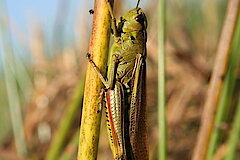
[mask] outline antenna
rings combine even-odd
[[[138,8],[140,1],[141,0],[138,0],[136,7],[137,8]]]

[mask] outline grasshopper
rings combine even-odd
[[[105,87],[104,90],[106,102],[106,114],[108,133],[111,149],[115,160],[131,160],[129,159],[143,160],[148,159],[147,135],[146,116],[145,78],[146,76],[146,50],[147,32],[146,34],[147,22],[146,17],[142,9],[138,7],[140,0],[138,0],[136,8],[130,10],[122,16],[117,23],[113,13],[112,8],[108,0],[106,1],[112,20],[112,28],[114,40],[111,50],[107,78],[104,77],[94,62],[90,59],[90,53],[86,54],[90,63],[96,71]]]

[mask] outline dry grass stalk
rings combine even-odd
[[[81,124],[79,143],[78,156],[78,160],[96,159],[98,146],[99,134],[101,118],[101,113],[96,112],[99,110],[99,101],[100,91],[103,85],[96,72],[90,64],[89,64],[87,68],[86,79],[83,108]],[[108,9],[105,0],[95,0],[94,13],[92,32],[90,47],[89,51],[91,55],[91,58],[95,63],[103,74],[105,74],[107,59],[108,48],[110,32],[110,17]]]
[[[205,159],[208,148],[209,141],[213,127],[213,123],[214,121],[220,94],[222,89],[222,85],[228,62],[231,44],[232,43],[233,35],[235,29],[237,18],[238,13],[240,8],[240,1],[238,0],[232,0],[230,1],[229,1],[225,20],[224,25],[220,39],[217,52],[214,66],[210,83],[208,90],[207,97],[204,106],[202,117],[200,130],[198,134],[198,137],[196,145],[194,151],[193,156],[193,160],[203,160]]]

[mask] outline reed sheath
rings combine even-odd
[[[89,63],[87,67],[85,89],[84,96],[83,109],[81,122],[79,142],[78,156],[78,160],[95,160],[97,156],[97,153],[99,137],[101,118],[101,112],[98,112],[99,108],[99,98],[101,90],[104,87],[96,72]],[[92,28],[92,32],[90,45],[89,52],[91,55],[91,59],[92,59],[105,77],[106,71],[108,55],[109,44],[110,28],[111,20],[106,2],[105,0],[95,0],[94,13]]]

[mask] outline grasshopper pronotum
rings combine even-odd
[[[138,7],[140,0],[138,0],[137,6],[129,11],[121,17],[118,23],[116,21],[110,3],[106,0],[112,20],[112,26],[114,41],[111,50],[111,55],[108,67],[108,73],[107,78],[104,78],[95,64],[91,59],[89,53],[87,54],[87,58],[98,74],[105,87],[106,107],[106,112],[107,124],[110,146],[115,160],[123,159],[128,160],[132,159],[139,160],[143,160],[148,159],[147,134],[146,117],[146,105],[145,88],[146,66],[145,60],[146,58],[146,49],[147,33],[146,35],[147,22],[146,17],[142,9]]]

